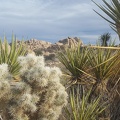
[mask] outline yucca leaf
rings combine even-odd
[[[120,34],[120,29],[119,31],[120,27],[120,4],[119,0],[111,0],[111,4],[107,2],[105,1],[107,0],[101,0],[103,1],[105,5],[101,6],[102,5],[99,5],[92,0],[105,14],[109,16],[112,20],[110,20],[105,17],[96,11],[94,10],[96,13],[108,22],[112,25],[112,29],[116,31],[119,36]]]

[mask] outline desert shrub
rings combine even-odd
[[[39,55],[42,55],[43,54],[41,49],[38,49],[34,50],[34,51],[37,56]]]
[[[20,72],[20,82],[13,82],[12,79],[12,75],[9,73],[7,64],[4,64],[0,65],[0,72],[1,70],[0,79],[0,90],[2,91],[0,95],[0,103],[1,107],[0,108],[2,112],[2,117],[6,120],[57,120],[61,112],[63,106],[65,106],[67,102],[67,94],[64,87],[60,82],[60,78],[62,74],[59,68],[55,67],[52,68],[45,66],[44,60],[43,56],[36,56],[32,54],[28,54],[27,56],[21,56],[17,59],[21,67]]]
[[[54,53],[52,54],[46,55],[45,58],[46,62],[48,60],[54,60],[55,58],[55,54]]]

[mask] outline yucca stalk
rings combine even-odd
[[[92,0],[101,10],[111,18],[111,20],[108,19],[96,11],[94,9],[95,12],[103,18],[110,23],[112,28],[116,31],[120,38],[120,1],[118,0],[111,0],[111,3],[110,3],[105,0],[101,0],[103,1],[105,5],[101,6],[103,5],[99,5]]]
[[[73,88],[71,92],[70,91],[69,102],[70,102],[68,106],[66,106],[68,107],[64,109],[66,114],[65,113],[65,117],[66,119],[64,120],[98,120],[98,116],[107,108],[107,104],[106,104],[107,102],[102,103],[100,102],[101,96],[101,95],[98,97],[93,99],[93,101],[89,103],[88,101],[90,93],[91,93],[91,90],[85,92],[88,94],[84,94],[81,100],[79,90],[81,88],[77,87],[77,95],[74,90]]]
[[[26,53],[26,51],[22,43],[22,41],[19,46],[17,46],[17,42],[15,37],[14,36],[13,34],[12,38],[12,42],[10,47],[7,41],[6,37],[4,37],[4,41],[2,44],[2,40],[0,38],[0,64],[5,63],[7,63],[9,66],[9,70],[11,74],[15,77],[15,76],[19,75],[20,66],[18,62],[17,61],[18,56],[23,55],[27,54]],[[3,44],[4,43],[4,46]]]

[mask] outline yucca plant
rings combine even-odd
[[[89,70],[92,72],[93,72],[92,76],[96,77],[96,83],[93,85],[91,94],[89,99],[91,99],[91,98],[92,95],[99,86],[100,90],[99,88],[100,92],[104,87],[105,90],[108,90],[109,96],[107,96],[107,99],[111,100],[110,115],[111,115],[110,120],[119,120],[120,116],[119,112],[120,104],[120,88],[119,90],[120,86],[120,67],[119,69],[120,63],[120,48],[118,47],[109,47],[93,46],[93,47],[90,52],[90,54],[92,50],[92,54],[89,55],[89,57],[90,64],[92,67],[93,68]],[[95,55],[91,56],[90,55],[94,54]],[[106,88],[107,86],[107,89]]]
[[[77,87],[77,95],[74,90],[73,88],[71,92],[70,91],[69,100],[69,106],[68,104],[67,108],[63,109],[65,110],[65,118],[63,119],[68,120],[97,120],[99,119],[99,115],[106,109],[108,105],[107,102],[102,103],[100,102],[101,100],[101,95],[98,97],[93,99],[93,101],[89,103],[88,101],[90,93],[91,93],[91,90],[85,92],[88,93],[86,95],[84,92],[84,94],[81,100],[79,90],[81,88]]]
[[[120,38],[120,1],[118,0],[111,0],[111,3],[110,3],[105,0],[101,0],[103,1],[105,5],[99,5],[95,2],[92,0],[101,10],[111,18],[111,20],[108,19],[96,11],[94,9],[95,12],[103,18],[110,23],[112,28],[116,31]]]
[[[83,76],[88,74],[84,71],[88,68],[88,56],[89,52],[87,48],[80,46],[80,44],[77,45],[77,46],[73,44],[74,45],[70,48],[66,48],[65,51],[60,51],[58,54],[58,58],[60,61],[65,67],[66,68],[64,72],[66,76],[67,74],[68,78],[69,76],[70,84],[77,84],[75,83],[83,84],[81,85],[88,83],[83,79],[82,79],[83,77],[86,78]]]
[[[1,38],[0,41],[0,64],[5,63],[7,63],[8,64],[10,73],[15,77],[16,76],[19,74],[20,66],[18,62],[17,61],[18,56],[23,55],[27,54],[26,53],[26,51],[22,43],[22,41],[19,46],[17,46],[17,42],[15,37],[14,36],[13,34],[12,38],[12,40],[11,47],[8,43],[6,37],[4,37],[4,41],[3,44]]]
[[[64,66],[66,67],[67,75],[70,76],[71,83],[77,83],[83,86],[84,83],[89,89],[88,84],[88,83],[92,84],[92,89],[89,96],[89,102],[91,102],[93,96],[94,97],[98,95],[99,94],[93,94],[96,93],[96,90],[100,90],[97,92],[108,94],[108,88],[110,88],[107,84],[113,82],[114,86],[115,85],[119,83],[117,81],[120,76],[120,67],[119,69],[120,63],[120,48],[118,47],[114,47],[113,48],[113,44],[110,44],[109,43],[109,47],[105,47],[97,45],[98,46],[86,46],[82,47],[78,46],[74,46],[73,48],[68,48],[64,53],[63,51],[58,54],[59,59]],[[112,96],[105,96],[107,95],[103,96],[108,99]],[[118,100],[119,100],[119,96],[118,98],[117,96]],[[117,87],[115,86],[116,87],[111,87],[113,88]],[[119,109],[120,108],[116,109],[119,110]],[[114,102],[115,98],[113,101]],[[112,88],[111,90],[113,90]],[[118,94],[116,95],[118,96]],[[86,88],[85,89],[86,91]]]
[[[90,54],[89,52],[88,57],[88,58],[90,65],[91,68],[87,71],[90,71],[90,74],[95,78],[94,80],[96,81],[94,85],[93,86],[92,91],[90,96],[94,93],[97,88],[100,87],[101,90],[107,90],[106,87],[108,81],[113,75],[114,77],[114,67],[116,63],[117,58],[116,58],[118,50],[109,49],[108,47],[106,48],[104,48],[97,46],[98,47],[94,49],[94,47],[89,49]]]
[[[108,46],[108,42],[110,41],[111,37],[110,33],[105,33],[101,35],[99,39],[101,43],[101,46]]]
[[[109,120],[119,120],[120,118],[120,49],[119,47],[119,51],[116,56],[116,61],[113,69],[114,73],[114,76],[110,79],[108,83],[110,83],[108,85],[110,96],[111,103],[110,112],[110,117],[111,119]]]

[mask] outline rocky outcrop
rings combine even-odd
[[[41,40],[33,39],[29,39],[31,40],[24,41],[24,43],[28,49],[34,50],[39,49],[43,49],[43,50],[49,47],[49,45],[50,47],[52,43]],[[17,42],[19,46],[20,41],[17,41]]]
[[[71,38],[73,37],[68,37],[68,38],[61,40],[59,40],[56,44],[60,46],[64,45],[62,46],[68,46],[68,47],[72,45],[72,44],[77,45],[79,42],[82,46],[83,44],[84,43],[80,40],[81,39],[77,37]]]
[[[83,42],[77,37],[73,37],[75,38],[68,37],[68,38],[60,40],[54,44],[52,44],[52,43],[41,40],[33,39],[28,40],[24,42],[25,46],[28,50],[29,51],[34,51],[38,53],[39,54],[47,55],[47,56],[51,54],[53,54],[58,50],[62,49],[62,50],[66,48],[67,47],[69,47],[74,44],[75,45],[77,45],[79,43],[81,45],[83,45]],[[17,42],[19,46],[20,41],[17,41]]]
[[[78,45],[78,42],[82,47],[83,43],[78,37],[72,38],[68,37],[68,38],[61,40],[60,40],[54,44],[53,44],[46,49],[46,51],[48,51],[50,53],[55,53],[53,52],[57,51],[61,49],[62,50],[68,47],[71,47],[74,43],[74,45]]]
[[[38,55],[44,55],[46,60],[47,62],[48,60],[47,64],[51,65],[50,66],[54,65],[58,65],[56,64],[59,63],[58,59],[56,57],[56,52],[60,50],[64,50],[65,48],[70,47],[74,44],[75,45],[77,45],[79,43],[82,47],[83,43],[80,39],[81,38],[76,37],[72,38],[73,37],[70,37],[60,40],[57,42],[53,44],[52,43],[41,40],[33,39],[28,40],[23,42],[23,44],[24,44],[26,48],[28,53],[32,53]],[[18,46],[19,46],[21,41],[17,41]]]

